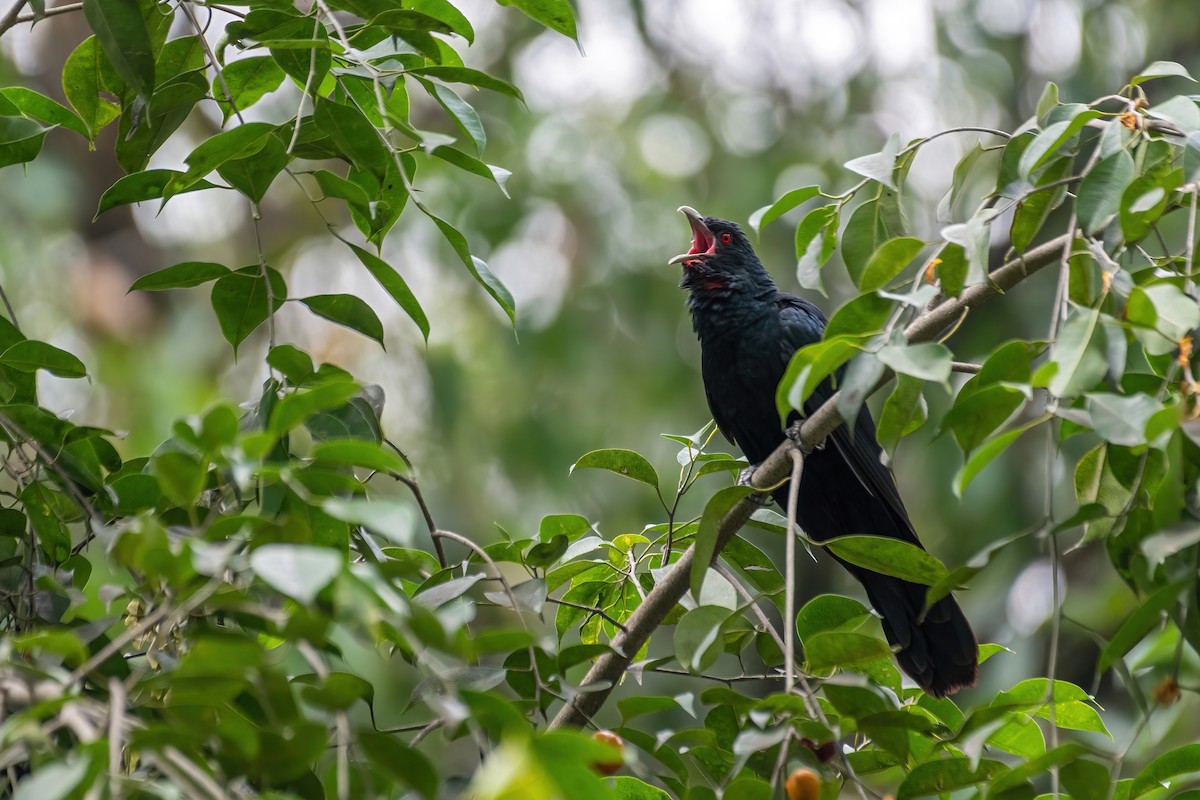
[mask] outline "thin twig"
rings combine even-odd
[[[623,632],[628,630],[625,625],[608,614],[602,609],[595,607],[555,598],[547,597],[546,602],[585,611],[591,614],[597,615]]]
[[[796,521],[799,489],[804,463],[804,455],[799,449],[791,450],[792,468],[788,494],[785,557],[785,611],[784,620],[785,692],[791,694],[794,688],[795,659],[796,571]]]
[[[27,4],[28,0],[17,0],[0,21],[0,36],[20,21],[20,13],[23,8]]]

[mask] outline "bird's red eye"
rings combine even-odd
[[[732,240],[731,234],[727,232],[720,234],[720,239],[723,244],[730,244]]]

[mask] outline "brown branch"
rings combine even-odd
[[[643,602],[626,621],[626,630],[613,638],[612,651],[599,657],[589,671],[575,698],[561,708],[549,727],[580,726],[597,714],[630,665],[632,659],[687,591],[695,549],[693,545],[687,549],[667,575],[655,585]],[[957,298],[950,299],[921,314],[905,331],[908,341],[914,343],[934,340],[963,314],[1012,288],[1034,273],[1057,261],[1072,240],[1071,234],[1064,234],[1003,265],[989,275],[989,282],[969,287]],[[836,393],[804,422],[799,435],[803,450],[810,451],[838,427],[843,421],[837,409],[838,397]],[[787,479],[793,465],[790,453],[796,447],[789,439],[779,446],[753,473],[751,485],[761,490]],[[745,523],[757,505],[747,498],[735,505],[723,518],[718,528],[714,559]],[[877,391],[890,377],[885,375],[871,392]]]

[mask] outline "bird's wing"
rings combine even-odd
[[[876,429],[868,409],[864,405],[858,414],[853,433],[843,423],[827,438],[828,445],[836,449],[868,492],[882,500],[898,522],[900,528],[908,532],[913,543],[918,543],[892,475],[880,460],[881,451],[876,439]],[[820,340],[823,335],[826,319],[817,307],[803,299],[789,294],[780,293],[777,304],[784,333],[781,341],[785,363],[789,362],[796,349]],[[834,395],[835,389],[831,380],[824,380],[805,402],[804,414],[809,416]],[[844,370],[839,370],[835,377],[840,379]]]

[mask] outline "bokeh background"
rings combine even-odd
[[[644,487],[601,473],[567,474],[577,456],[600,447],[636,448],[671,476],[677,447],[659,433],[692,433],[707,422],[697,350],[670,257],[686,248],[689,228],[674,208],[684,203],[739,222],[789,188],[815,183],[834,193],[857,181],[839,165],[878,148],[893,131],[904,140],[960,125],[1012,128],[1030,116],[1047,80],[1056,81],[1064,99],[1084,102],[1115,91],[1150,60],[1176,60],[1200,74],[1200,15],[1193,0],[578,0],[580,47],[487,0],[462,0],[479,36],[466,61],[511,78],[525,91],[527,107],[484,94],[472,97],[489,131],[486,160],[512,170],[508,199],[491,184],[430,168],[417,177],[426,202],[456,224],[514,293],[519,308],[516,331],[463,269],[426,217],[407,213],[386,241],[385,256],[402,271],[433,322],[428,344],[336,241],[298,187],[282,176],[265,199],[262,230],[269,261],[284,272],[293,294],[358,292],[384,316],[387,349],[289,305],[281,312],[279,336],[384,388],[386,433],[414,459],[438,524],[486,543],[504,530],[531,536],[544,513],[586,514],[608,536],[635,531],[662,513]],[[262,330],[234,358],[218,334],[205,290],[126,294],[136,276],[185,260],[216,261],[234,267],[256,261],[249,207],[226,192],[198,192],[93,218],[100,194],[122,174],[112,155],[112,125],[93,152],[68,132],[48,136],[44,158],[0,175],[0,279],[27,334],[73,351],[87,363],[93,380],[69,382],[39,374],[45,405],[123,434],[125,456],[144,454],[167,436],[173,419],[200,412],[220,398],[252,400],[264,378]],[[894,465],[903,494],[926,545],[951,566],[1035,521],[1043,508],[1047,473],[1042,440],[1022,442],[989,468],[960,501],[948,488],[962,456],[933,426],[900,446]],[[1001,641],[1016,652],[993,660],[983,677],[992,688],[1044,672],[1052,579],[1045,553],[1031,541],[1007,551],[961,598],[983,641]],[[1059,675],[1092,688],[1096,647],[1086,628],[1108,634],[1133,604],[1102,552],[1081,550],[1065,558],[1066,607]],[[14,29],[0,41],[0,82],[25,83],[61,100],[60,65],[85,32],[77,14]],[[1039,334],[1053,292],[1046,275],[971,320],[954,341],[958,358],[978,357],[1009,336]],[[920,151],[905,199],[918,233],[935,231],[934,210],[959,156],[984,136],[962,133]],[[802,209],[763,231],[758,251],[782,286],[795,287],[791,229]],[[217,108],[204,104],[150,165],[177,168],[196,141],[220,125]],[[801,598],[829,590],[856,592],[840,570],[803,568]],[[279,120],[295,113],[298,92],[287,85],[251,110],[250,119]],[[827,298],[813,297],[830,312],[849,294],[836,259],[826,269]],[[1159,734],[1196,714],[1186,700],[1152,722]],[[437,108],[414,105],[414,125],[430,130],[445,124]],[[1051,467],[1069,509],[1070,457]],[[1106,717],[1120,742],[1124,699],[1114,691],[1115,713]],[[685,501],[685,512],[697,513],[707,495],[703,485]],[[751,532],[760,546],[779,554],[783,545],[767,533]],[[949,397],[931,389],[927,396],[935,417]]]

